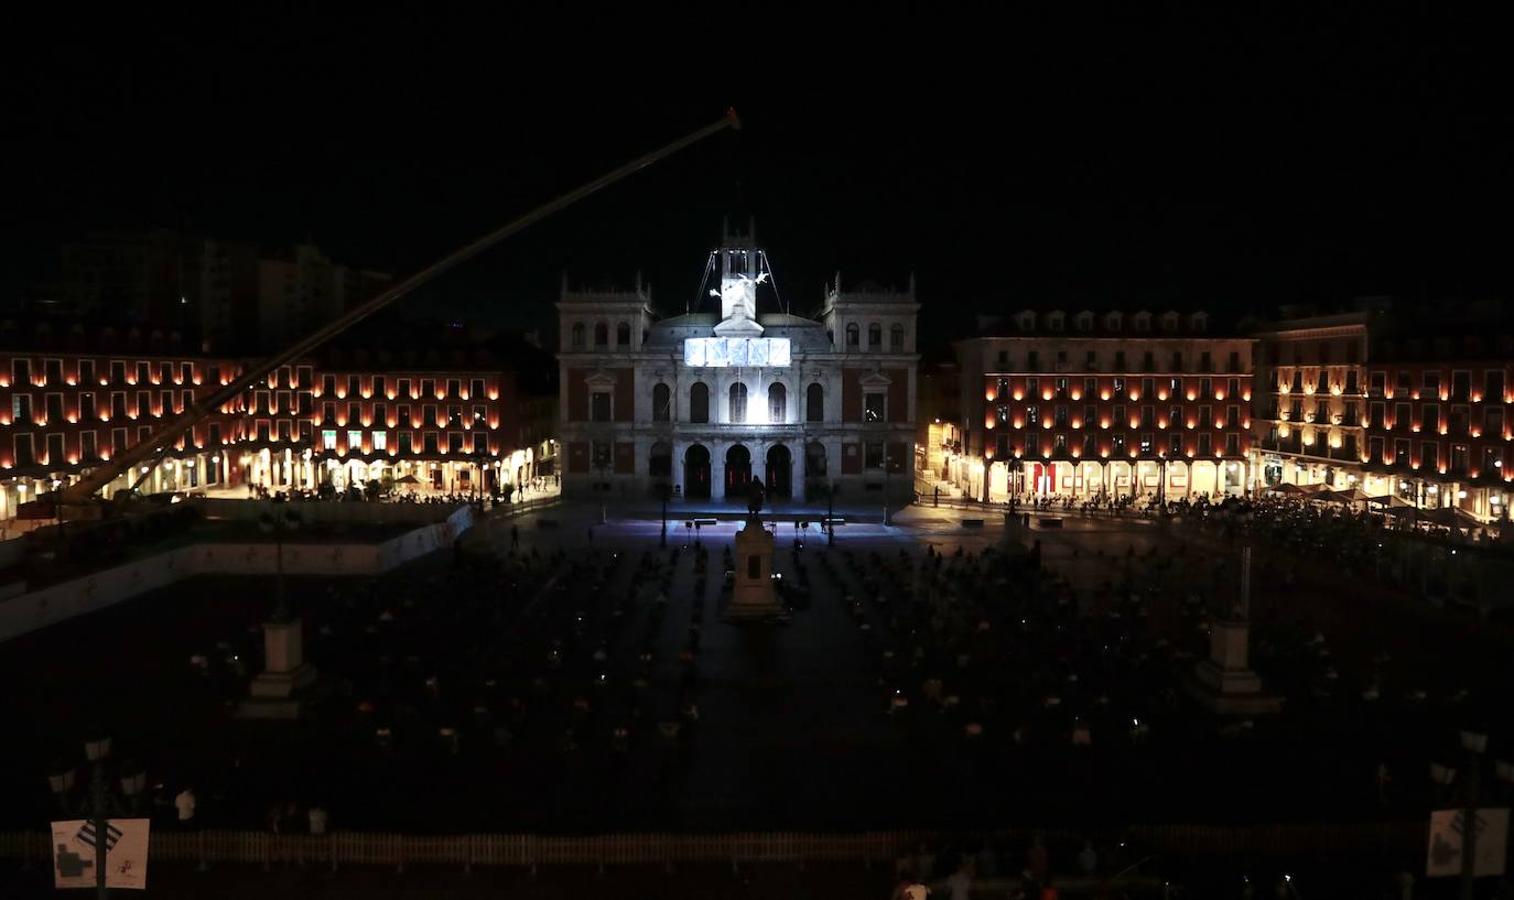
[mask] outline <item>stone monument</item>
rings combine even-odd
[[[1273,714],[1281,711],[1283,698],[1264,694],[1259,676],[1249,668],[1249,611],[1251,548],[1243,548],[1241,563],[1241,601],[1234,615],[1215,621],[1211,635],[1211,658],[1199,663],[1194,672],[1190,688],[1195,697],[1214,712],[1224,715],[1244,715]]]
[[[776,595],[772,577],[772,565],[774,539],[755,515],[749,517],[745,526],[735,537],[733,594],[726,611],[727,618],[735,620],[766,619],[781,615],[783,608]]]
[[[244,718],[287,719],[299,718],[300,702],[297,693],[315,681],[316,669],[303,660],[302,623],[297,619],[276,619],[264,622],[265,654],[265,670],[254,678],[250,686],[248,698],[242,702],[237,714]]]

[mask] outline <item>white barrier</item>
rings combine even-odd
[[[278,572],[279,544],[269,542],[192,544],[11,597],[0,602],[0,642],[40,629],[203,574],[270,575]],[[472,509],[464,505],[453,510],[444,520],[422,526],[385,542],[373,544],[286,542],[283,546],[283,570],[290,575],[376,575],[448,546],[474,523]]]

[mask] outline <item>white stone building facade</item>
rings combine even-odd
[[[719,312],[698,310],[659,319],[647,288],[608,292],[572,291],[565,285],[559,301],[563,487],[566,495],[632,499],[660,496],[715,502],[745,500],[751,478],[759,478],[772,504],[822,500],[833,490],[838,502],[910,497],[916,402],[916,303],[913,290],[843,290],[839,277],[825,289],[821,311],[815,318],[758,309],[769,304],[767,257],[749,234],[728,234],[712,255],[706,284],[718,277]]]

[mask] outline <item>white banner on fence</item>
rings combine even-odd
[[[1431,814],[1427,867],[1427,876],[1460,876],[1462,865],[1464,810],[1436,810]],[[1474,819],[1474,876],[1502,876],[1505,871],[1505,857],[1508,834],[1509,808],[1486,808],[1477,810]]]
[[[106,838],[106,886],[112,888],[146,890],[150,819],[138,819],[108,819]],[[55,879],[55,888],[92,888],[96,886],[96,861],[95,824],[93,820],[66,820],[51,823]]]

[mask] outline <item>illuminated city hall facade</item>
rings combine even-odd
[[[1254,484],[1254,473],[1248,457],[1251,442],[1252,340],[1210,336],[1206,313],[1023,311],[1006,318],[979,321],[980,336],[955,344],[961,372],[965,463],[955,467],[963,493],[981,500],[1003,501],[1012,496],[1194,498],[1242,494]]]
[[[561,437],[565,451],[563,486],[567,495],[619,497],[660,496],[715,501],[748,497],[750,480],[758,477],[773,502],[821,498],[833,490],[840,500],[910,496],[915,423],[916,312],[913,284],[906,290],[843,290],[839,279],[827,286],[818,319],[757,308],[772,273],[752,234],[727,234],[706,269],[706,285],[718,274],[719,313],[696,311],[658,319],[646,288],[607,292],[563,291],[560,301]]]

